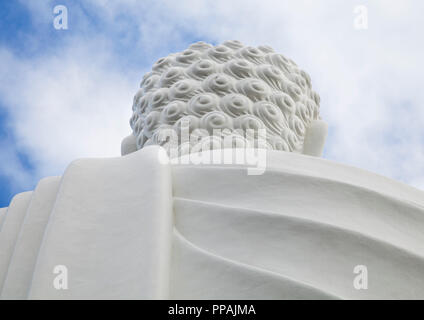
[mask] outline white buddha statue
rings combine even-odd
[[[227,41],[215,47],[202,42],[193,44],[186,50],[158,60],[149,73],[144,76],[139,90],[134,97],[133,112],[130,122],[133,132],[122,141],[122,157],[106,159],[83,159],[72,162],[62,177],[45,178],[34,191],[16,195],[8,208],[0,210],[0,290],[2,299],[367,299],[424,298],[424,193],[407,185],[369,172],[320,158],[328,129],[319,112],[319,95],[312,90],[310,77],[293,62],[266,46],[256,48],[246,47],[237,41]]]

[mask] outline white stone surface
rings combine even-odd
[[[196,246],[181,235],[178,230],[174,230],[173,251],[173,261],[171,289],[171,299],[178,299],[337,299],[337,298],[308,285],[273,272],[214,254]]]
[[[0,292],[1,292],[14,249],[25,215],[27,209],[33,192],[25,192],[16,195],[12,200],[9,206],[0,234]]]
[[[123,156],[131,153],[137,151],[136,142],[135,136],[131,134],[124,139],[121,144],[121,155]]]
[[[328,132],[328,127],[327,123],[321,120],[313,120],[307,128],[304,140],[303,148],[302,153],[306,155],[321,157],[323,153],[325,142]]]
[[[172,295],[178,297],[218,299],[223,295],[227,298],[237,299],[240,293],[245,298],[260,298],[256,276],[260,277],[262,272],[272,273],[277,278],[290,280],[293,285],[281,289],[280,296],[305,297],[305,291],[308,287],[311,299],[319,292],[323,296],[347,299],[409,299],[424,298],[424,196],[423,192],[398,182],[361,170],[322,159],[284,152],[269,151],[267,170],[263,175],[249,176],[243,166],[190,165],[173,167],[175,228],[178,232],[173,268],[178,271],[173,281]],[[370,282],[368,290],[356,290],[353,286],[355,265],[367,265]],[[251,279],[231,282],[231,290],[222,291],[216,288],[228,288],[227,279],[240,279],[241,266],[259,270],[251,273]],[[181,276],[189,273],[196,274],[196,281],[189,281],[189,290]],[[263,298],[276,297],[275,292],[271,290]],[[292,288],[296,286],[305,289],[300,295]],[[215,276],[218,260],[223,270]],[[239,267],[223,267],[231,262]],[[208,269],[207,260],[213,260]]]
[[[1,233],[2,226],[5,219],[6,214],[7,212],[7,208],[0,208],[0,231]]]
[[[85,159],[74,161],[67,169],[63,177],[54,208],[41,246],[29,296],[30,299],[157,299],[168,297],[172,221],[171,173],[169,165],[159,164],[158,159],[158,147],[151,147],[121,158],[99,159]],[[53,282],[56,275],[52,272],[57,265],[65,265],[68,271],[69,287],[66,291],[54,289]]]
[[[33,193],[32,198],[26,213],[21,229],[8,270],[7,276],[1,294],[1,299],[26,299],[28,295],[29,290],[36,261],[44,234],[57,194],[60,182],[60,177],[49,177],[41,180]]]
[[[248,175],[247,165],[184,165],[175,161],[171,164],[160,164],[158,147],[146,147],[125,157],[109,159],[84,159],[72,163],[61,180],[58,193],[58,178],[43,179],[33,194],[30,206],[26,209],[32,193],[18,195],[12,202],[7,217],[0,235],[2,256],[15,250],[10,266],[2,259],[2,270],[9,269],[1,298],[24,298],[27,285],[19,276],[28,279],[43,227],[54,198],[54,204],[38,255],[29,295],[29,299],[107,299],[118,298],[141,299],[357,299],[424,299],[424,192],[398,182],[366,171],[323,159],[288,152],[268,151],[266,170],[262,175]],[[367,265],[369,282],[368,290],[355,290],[353,268],[358,265]],[[68,290],[56,290],[53,286],[55,265],[65,265],[68,269]],[[12,245],[18,229],[20,233],[16,246]],[[19,225],[26,210],[27,214],[21,229]]]

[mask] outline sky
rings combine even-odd
[[[329,134],[324,153],[324,158],[362,168],[403,182],[424,190],[424,100],[423,75],[424,43],[422,35],[424,28],[424,2],[420,0],[343,0],[257,0],[170,1],[148,0],[59,0],[0,1],[0,207],[6,207],[15,193],[34,189],[40,179],[47,176],[62,175],[68,164],[76,158],[120,156],[120,141],[131,132],[129,122],[133,97],[143,76],[156,60],[173,52],[184,51],[192,42],[203,41],[215,44],[234,39],[250,46],[268,45],[293,60],[311,76],[313,89],[321,95],[321,116],[329,125]],[[65,5],[68,15],[68,30],[54,28],[54,8],[58,5]],[[357,28],[359,14],[363,17],[364,11],[357,12],[359,6],[366,9],[367,28]]]

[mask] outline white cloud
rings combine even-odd
[[[90,24],[83,13],[89,11],[101,28],[103,35],[90,35],[91,44],[84,43],[82,34],[75,32],[74,37],[60,52],[32,60],[19,59],[4,49],[0,54],[1,61],[6,61],[6,81],[0,82],[0,93],[9,106],[15,122],[14,128],[20,147],[29,150],[41,171],[47,174],[54,168],[62,168],[75,157],[117,155],[121,138],[129,131],[128,120],[132,97],[144,70],[137,70],[137,76],[123,72],[121,58],[111,49],[116,43],[132,48],[129,56],[138,57],[140,65],[150,64],[153,57],[168,53],[169,48],[183,48],[186,44],[185,34],[195,37],[218,42],[229,39],[238,39],[249,45],[268,44],[292,59],[311,75],[314,87],[321,95],[321,114],[330,125],[331,132],[326,149],[326,157],[370,170],[424,188],[424,94],[421,88],[424,50],[420,32],[424,29],[423,11],[424,3],[416,1],[340,1],[336,0],[284,1],[230,1],[225,0],[203,1],[120,1],[92,0],[68,9],[80,29],[90,29]],[[368,7],[369,29],[360,31],[353,29],[354,7],[363,4]],[[37,23],[47,23],[41,17]],[[33,12],[42,15],[37,7]]]
[[[24,188],[30,188],[34,184],[32,175],[28,171],[21,163],[18,153],[14,145],[5,139],[1,139],[0,142],[0,150],[5,150],[0,153],[0,176],[11,181],[9,187],[12,192],[20,192]]]
[[[131,114],[132,97],[138,83],[130,81],[128,76],[122,76],[113,66],[108,54],[98,54],[98,49],[104,48],[101,43],[86,45],[74,43],[57,55],[32,59],[18,58],[6,50],[0,50],[0,60],[5,66],[0,74],[0,94],[3,105],[7,105],[17,148],[29,154],[36,168],[37,175],[61,174],[68,163],[76,158],[90,156],[118,156],[120,152],[120,141],[130,132],[128,121]]]

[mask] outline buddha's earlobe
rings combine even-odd
[[[121,143],[121,155],[124,156],[133,152],[137,151],[136,140],[135,136],[132,134],[130,134],[130,135],[123,139]]]
[[[328,132],[328,125],[325,121],[321,120],[313,120],[310,124],[306,129],[305,137],[304,142],[303,149],[302,153],[306,155],[321,157],[322,155],[326,139]]]

